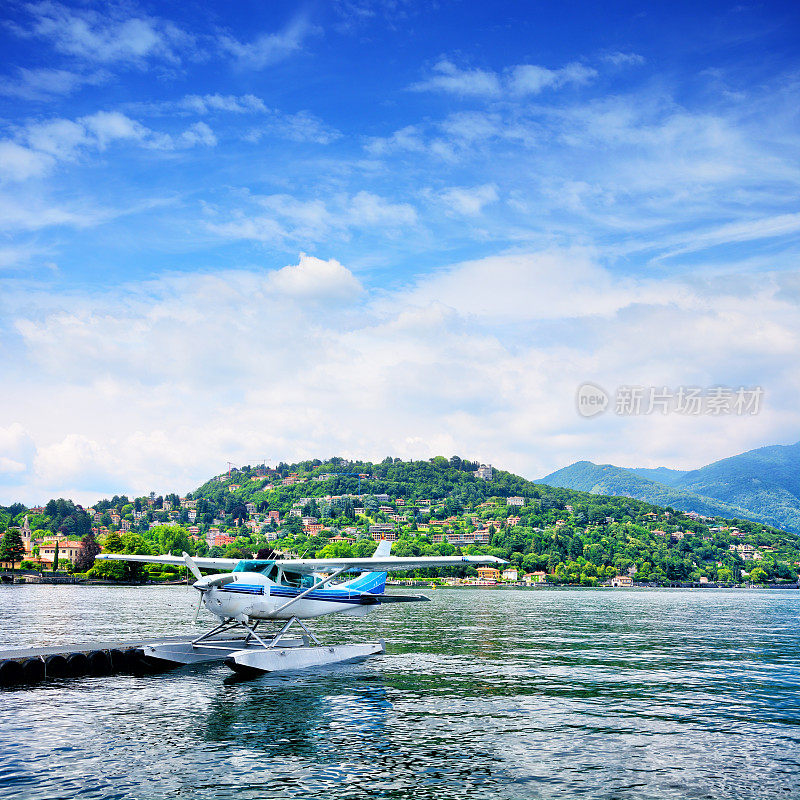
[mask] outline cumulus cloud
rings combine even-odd
[[[4,314],[14,321],[20,345],[16,363],[26,365],[17,392],[0,395],[0,412],[14,430],[0,434],[0,455],[7,460],[2,497],[37,501],[70,489],[89,501],[102,492],[187,491],[231,460],[243,463],[330,455],[423,457],[458,452],[536,477],[578,458],[626,463],[663,462],[686,468],[770,441],[780,441],[800,424],[800,414],[792,401],[800,387],[791,357],[800,345],[799,274],[689,281],[658,277],[616,280],[590,250],[553,250],[502,255],[456,265],[389,292],[369,292],[343,263],[306,256],[282,269],[169,276],[125,287],[123,292],[72,295],[68,306],[41,293],[7,298]],[[580,383],[589,379],[612,391],[619,385],[739,385],[758,374],[766,393],[766,405],[757,417],[605,416],[585,421],[574,412],[574,392]],[[53,394],[59,397],[59,415],[47,413]]]
[[[339,262],[333,259],[327,261],[311,256],[301,255],[298,265],[290,265],[270,274],[270,285],[282,294],[303,300],[347,300],[358,296],[363,290],[361,283],[350,271]]]

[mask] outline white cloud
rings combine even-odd
[[[129,139],[141,141],[150,133],[146,127],[128,117],[120,112],[112,112],[100,111],[79,120],[94,138],[95,144],[100,150],[104,150],[112,141]]]
[[[310,113],[303,111],[293,114],[285,114],[274,110],[269,113],[268,119],[257,127],[250,129],[244,137],[247,141],[257,142],[266,137],[275,137],[297,142],[309,142],[326,145],[340,138],[341,133]]]
[[[18,68],[14,77],[0,78],[0,95],[16,97],[28,100],[45,100],[57,96],[63,96],[71,94],[84,85],[95,85],[105,82],[109,77],[107,73],[102,71],[97,71],[90,73],[81,73],[60,69],[39,68],[35,69],[23,68]]]
[[[91,501],[100,493],[188,490],[222,468],[227,459],[242,463],[329,455],[427,457],[439,453],[481,458],[535,477],[578,458],[633,464],[647,462],[689,467],[757,445],[786,439],[800,424],[794,399],[800,387],[792,356],[800,345],[799,274],[725,278],[702,282],[659,278],[616,280],[587,250],[552,251],[500,256],[459,264],[395,291],[369,294],[342,263],[306,256],[285,269],[168,276],[111,293],[73,294],[68,302],[39,293],[6,297],[6,309],[24,346],[13,363],[25,366],[15,392],[0,394],[0,416],[15,423],[0,444],[6,470],[3,499],[43,500],[70,490]],[[757,375],[766,391],[766,405],[758,417],[661,417],[580,419],[573,408],[578,384],[590,379],[611,390],[620,385],[742,385]],[[47,413],[58,395],[59,414]]]
[[[13,423],[6,427],[0,427],[0,484],[15,483],[30,470],[35,450],[35,443],[26,429],[20,423]]]
[[[417,210],[408,203],[393,203],[380,196],[362,190],[354,195],[338,194],[326,199],[303,200],[284,194],[251,197],[254,207],[246,210],[240,208],[232,214],[225,212],[229,219],[209,221],[208,226],[211,231],[226,238],[243,239],[265,242],[287,242],[322,241],[332,234],[347,236],[350,230],[399,231],[415,225],[417,221]]]
[[[493,184],[486,184],[478,187],[453,187],[439,193],[439,198],[449,211],[466,216],[474,216],[480,214],[484,206],[497,202],[498,198],[497,186]]]
[[[261,99],[251,94],[238,96],[232,95],[221,95],[216,93],[203,95],[187,95],[176,104],[178,108],[204,115],[222,111],[224,112],[242,114],[265,113],[269,110]]]
[[[40,248],[34,245],[12,245],[0,247],[0,270],[12,268],[21,266],[27,263],[33,256],[43,252]]]
[[[198,145],[209,146],[213,146],[217,144],[217,139],[212,130],[205,122],[200,121],[194,124],[180,135],[179,142],[180,146],[187,147],[192,147]]]
[[[430,77],[409,87],[415,91],[439,91],[463,96],[498,97],[502,95],[521,96],[539,93],[548,88],[560,88],[570,84],[578,86],[586,84],[598,76],[596,70],[576,62],[570,63],[559,69],[550,69],[539,65],[527,64],[516,65],[507,69],[502,73],[479,69],[461,69],[447,59],[442,59],[434,66]]]
[[[279,32],[260,34],[252,42],[242,43],[229,34],[221,36],[219,42],[222,49],[233,56],[239,66],[244,69],[261,70],[288,57],[301,49],[304,41],[314,30],[305,16],[298,16]]]
[[[53,159],[45,153],[41,153],[22,146],[13,141],[0,141],[0,177],[7,180],[18,181],[43,175],[54,163]]]
[[[46,484],[60,486],[68,486],[84,490],[90,489],[114,476],[117,472],[115,460],[108,451],[95,441],[85,435],[77,434],[69,434],[60,441],[38,448],[34,463],[37,479]]]
[[[108,212],[95,208],[67,207],[49,204],[38,200],[22,200],[19,196],[0,193],[0,229],[7,232],[34,231],[47,227],[66,225],[77,228],[88,227],[108,219]],[[0,153],[3,146],[0,142]]]
[[[26,146],[10,140],[0,141],[0,177],[17,181],[44,175],[60,161],[74,160],[90,151],[104,151],[112,144],[123,142],[134,143],[150,149],[165,150],[216,145],[218,139],[206,122],[198,121],[177,136],[156,132],[118,111],[99,111],[75,120],[57,118],[42,122],[30,123],[20,131],[20,138],[24,139]]]
[[[71,8],[57,2],[46,1],[27,4],[26,8],[33,19],[29,26],[18,25],[13,28],[19,35],[48,39],[59,52],[92,62],[109,63],[119,62],[140,65],[153,58],[169,62],[178,62],[180,50],[190,47],[193,39],[171,22],[152,16],[127,16],[124,8],[111,5],[105,6],[102,13],[86,8]]]
[[[332,301],[352,299],[362,293],[363,287],[356,277],[338,261],[332,259],[327,261],[311,256],[301,255],[298,265],[291,265],[270,274],[269,284],[282,294],[302,300],[328,300]]]
[[[27,129],[26,133],[28,145],[35,150],[52,156],[59,159],[70,159],[74,157],[77,149],[87,143],[87,132],[85,126],[76,122],[65,119],[55,119],[47,122],[30,125]]]
[[[554,70],[535,65],[518,65],[511,70],[508,82],[509,88],[513,94],[520,95],[537,94],[548,88],[559,88],[568,84],[579,85],[585,85],[598,76],[596,71],[579,63],[570,63],[559,69]]]
[[[639,54],[631,52],[611,51],[603,55],[603,60],[615,66],[637,66],[645,63],[645,58]]]
[[[715,246],[794,235],[800,232],[800,213],[791,213],[730,223],[701,232],[693,232],[688,242],[684,240],[680,246],[665,253],[658,258],[663,259],[707,249]]]
[[[416,91],[442,91],[460,95],[489,96],[494,96],[499,94],[501,90],[501,83],[498,75],[491,71],[476,69],[467,70],[461,69],[447,59],[442,59],[433,66],[433,74],[427,79],[409,87]]]

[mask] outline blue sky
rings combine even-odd
[[[0,359],[6,390],[0,400],[0,500],[38,501],[60,493],[88,500],[108,491],[188,490],[225,464],[333,455],[425,457],[456,452],[536,477],[580,458],[631,465],[695,466],[751,447],[800,439],[797,369],[800,224],[798,9],[794,4],[593,4],[356,2],[326,3],[7,3],[0,27]],[[574,391],[585,380],[604,386],[763,386],[766,400],[758,415],[691,418],[675,414],[583,419],[575,413]]]

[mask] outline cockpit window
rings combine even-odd
[[[269,576],[270,571],[274,571],[274,562],[270,560],[241,560],[234,567],[233,572],[258,572]]]
[[[313,587],[316,581],[313,575],[307,575],[295,572],[284,571],[283,576],[283,583],[292,587],[304,589]]]

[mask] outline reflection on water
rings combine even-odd
[[[178,670],[164,675],[92,678],[6,691],[0,695],[0,779],[4,798],[310,797],[373,798],[513,798],[550,797],[687,798],[800,797],[800,641],[798,592],[649,591],[645,592],[440,590],[428,604],[393,604],[364,619],[329,618],[314,625],[330,641],[387,639],[386,656],[324,672],[306,672],[241,680],[222,666]],[[189,632],[194,594],[183,588],[98,588],[33,586],[0,588],[0,645],[14,645]]]

